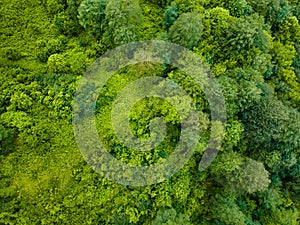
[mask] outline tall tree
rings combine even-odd
[[[202,19],[199,13],[185,13],[181,15],[180,15],[173,25],[170,28],[168,33],[170,41],[171,41],[184,47],[191,49],[196,46],[199,42],[201,38],[203,29],[202,20]]]
[[[169,209],[165,209],[159,210],[155,219],[151,224],[152,225],[175,225],[180,224],[191,225],[191,224],[188,217],[183,214],[179,213],[177,213],[175,209],[171,208]]]
[[[79,23],[87,30],[93,35],[99,37],[104,32],[104,28],[106,24],[105,15],[105,10],[107,2],[107,0],[84,0],[80,5],[78,9],[78,15]]]
[[[245,216],[237,204],[235,195],[230,194],[225,192],[226,193],[220,194],[218,193],[214,196],[212,198],[209,203],[210,211],[211,224],[216,224],[237,225],[245,225]]]
[[[291,151],[299,149],[300,143],[299,137],[300,135],[300,117],[299,113],[294,109],[284,106],[280,101],[275,98],[271,96],[264,97],[252,107],[245,111],[243,115],[243,121],[245,125],[245,135],[248,141],[250,147],[257,149],[258,148],[264,149],[271,152],[274,148],[278,150],[285,151]]]
[[[163,25],[166,27],[168,27],[172,25],[176,20],[179,15],[178,14],[178,9],[176,5],[171,5],[173,6],[168,6],[165,11],[164,16],[164,20]]]
[[[106,18],[108,23],[108,25],[103,37],[104,42],[113,47],[134,41],[137,41],[139,36],[138,28],[143,22],[143,17],[142,12],[137,0],[110,0],[107,5],[105,11]]]
[[[229,152],[223,154],[219,156],[217,160],[214,164],[211,169],[213,175],[218,183],[222,184],[225,188],[231,191],[238,193],[253,193],[259,191],[263,191],[267,189],[270,182],[269,177],[269,173],[265,169],[263,164],[249,158],[245,158],[238,154],[234,152]]]

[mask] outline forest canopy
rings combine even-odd
[[[3,0],[0,9],[0,173],[0,224],[61,224],[168,225],[175,224],[182,225],[298,225],[300,221],[300,2],[294,0],[87,0]],[[225,136],[216,158],[206,170],[200,172],[198,167],[209,139],[214,124],[211,117],[210,105],[204,91],[183,71],[173,66],[161,63],[143,62],[122,68],[107,81],[97,98],[95,121],[99,136],[105,144],[110,154],[121,162],[136,166],[148,166],[167,159],[179,143],[181,131],[179,114],[169,102],[156,97],[145,98],[135,104],[129,115],[130,129],[135,136],[142,139],[149,138],[151,119],[161,117],[166,125],[166,135],[162,143],[150,151],[137,151],[124,145],[115,134],[111,120],[111,110],[118,95],[127,85],[139,78],[156,76],[174,81],[189,95],[198,114],[201,126],[198,143],[194,153],[186,165],[174,175],[157,184],[140,187],[125,186],[111,181],[94,171],[82,156],[75,139],[72,121],[72,110],[76,90],[86,71],[97,58],[114,48],[133,41],[164,40],[185,47],[201,58],[211,71],[219,85],[225,100],[226,112]],[[173,101],[182,102],[175,93],[169,93]],[[167,84],[162,82],[160,88]]]

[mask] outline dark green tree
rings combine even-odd
[[[269,8],[270,4],[272,4],[272,0],[267,0],[263,1],[257,0],[247,0],[247,1],[253,9],[256,12],[263,16],[265,16],[266,15]]]
[[[266,22],[270,25],[273,32],[274,32],[278,31],[280,24],[282,24],[291,14],[291,7],[288,1],[286,0],[272,0],[268,6],[268,9],[265,18]]]
[[[67,0],[67,4],[68,6],[67,11],[71,18],[73,19],[77,19],[78,11],[78,9],[82,1],[83,0]]]
[[[165,7],[166,5],[171,4],[169,3],[173,0],[150,0],[150,2],[161,7]]]
[[[173,24],[176,20],[179,15],[178,14],[178,9],[176,5],[171,5],[173,6],[168,6],[165,11],[164,16],[164,20],[163,25],[168,28],[169,26],[173,25]]]
[[[249,142],[250,146],[263,149],[267,151],[272,151],[273,149],[277,149],[283,151],[292,151],[298,149],[300,145],[300,139],[299,141],[300,131],[300,122],[299,113],[295,109],[289,108],[283,105],[282,102],[271,96],[266,96],[246,111],[243,115],[243,121],[245,125],[245,133],[246,137]]]

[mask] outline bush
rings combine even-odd
[[[42,51],[41,51],[37,53],[36,57],[38,60],[39,61],[43,63],[46,63],[48,59],[48,56],[46,52]]]
[[[51,73],[68,73],[69,71],[69,66],[67,62],[66,61],[64,56],[60,54],[52,54],[48,59],[47,65],[48,67],[48,72]]]
[[[5,57],[10,60],[12,61],[16,61],[22,58],[22,55],[18,49],[11,47],[7,48],[5,48],[4,53]]]
[[[80,32],[82,29],[82,28],[78,22],[78,21],[76,18],[75,20],[70,18],[65,12],[55,15],[55,16],[53,20],[53,25],[59,34],[62,34],[72,36],[77,36]]]
[[[47,0],[46,8],[48,12],[51,16],[53,16],[58,13],[64,10],[66,6],[66,2],[63,0]]]

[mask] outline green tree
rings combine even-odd
[[[67,0],[67,4],[68,6],[67,11],[71,18],[75,20],[77,19],[78,12],[78,8],[80,5],[82,1],[83,0]]]
[[[248,5],[246,0],[231,0],[227,2],[228,6],[227,6],[233,16],[237,17],[246,16],[251,14],[252,10],[251,6]]]
[[[202,19],[199,13],[185,13],[180,15],[173,25],[170,27],[168,35],[169,35],[169,40],[177,44],[187,48],[191,49],[196,46],[199,42],[201,38],[203,29],[202,20]]]
[[[275,33],[276,38],[283,42],[290,41],[297,43],[300,39],[300,25],[298,19],[294,16],[289,16],[281,25],[280,23],[278,32]]]
[[[186,12],[191,12],[196,9],[197,4],[199,3],[201,5],[202,2],[201,1],[185,0],[173,0],[171,4],[173,4],[177,6],[179,11],[179,14],[188,13]]]
[[[80,5],[78,9],[78,15],[79,23],[87,30],[93,35],[98,37],[102,35],[103,34],[106,23],[105,16],[105,9],[108,1],[106,0],[84,0]]]
[[[173,225],[182,224],[191,225],[191,224],[188,217],[183,214],[179,213],[177,213],[175,209],[171,208],[167,209],[165,209],[159,210],[155,219],[151,224],[154,225]]]
[[[241,140],[244,129],[244,127],[241,121],[230,119],[232,120],[227,121],[226,124],[226,134],[224,138],[227,145],[231,147],[234,146],[238,146],[239,141]]]
[[[161,7],[165,7],[166,5],[171,4],[169,3],[173,0],[150,0],[150,2]]]
[[[0,144],[2,141],[3,140],[7,137],[7,132],[5,128],[0,124]]]
[[[106,18],[108,23],[106,30],[103,37],[103,41],[107,44],[112,47],[138,40],[139,36],[138,28],[143,22],[143,17],[142,12],[137,0],[110,0],[107,5],[105,11]]]
[[[68,73],[69,71],[69,66],[62,54],[54,54],[49,57],[47,62],[48,70],[49,73]]]
[[[234,54],[239,54],[246,50],[249,55],[249,51],[255,47],[261,49],[261,51],[267,52],[270,47],[270,42],[269,37],[263,29],[261,25],[263,23],[262,18],[253,17],[249,19],[244,19],[234,20],[231,25],[228,31],[227,38],[228,42],[226,44],[226,48],[230,49]]]
[[[287,224],[291,225],[295,225],[299,224],[299,220],[300,218],[299,213],[296,208],[288,209],[281,208],[277,208],[270,215],[263,218],[262,219],[262,224],[265,225],[287,225]]]
[[[295,150],[299,148],[300,142],[299,138],[300,134],[299,113],[294,109],[285,106],[278,100],[271,96],[264,97],[252,107],[245,111],[243,115],[243,120],[245,127],[245,136],[249,143],[249,147],[251,150],[251,146],[258,148],[265,149],[265,151],[271,151],[275,148],[282,151],[290,151]]]
[[[248,1],[250,5],[253,9],[253,10],[263,16],[267,16],[266,15],[268,11],[269,7],[273,0],[267,0],[263,1],[257,0],[247,0],[247,3]]]
[[[8,59],[12,61],[16,61],[21,59],[23,57],[21,52],[16,48],[10,47],[2,49],[2,54]]]
[[[168,28],[169,26],[173,25],[173,24],[176,20],[179,15],[178,14],[178,9],[176,5],[171,5],[173,6],[168,6],[165,11],[164,16],[164,20],[163,25]]]
[[[270,25],[273,32],[279,31],[278,30],[280,25],[290,16],[291,16],[291,7],[288,1],[286,0],[272,0],[268,6],[268,9],[265,17],[265,21]]]
[[[259,191],[263,191],[267,189],[270,183],[269,174],[265,169],[263,164],[249,158],[244,158],[240,155],[236,153],[231,151],[232,152],[225,153],[219,156],[217,160],[214,162],[214,166],[212,166],[211,171],[217,182],[221,183],[225,188],[231,191],[238,193],[253,193]]]
[[[295,61],[294,60],[296,57],[296,50],[294,46],[290,41],[285,44],[281,43],[280,41],[276,41],[273,45],[272,52],[273,60],[276,64],[275,69],[274,67],[275,71],[271,80],[275,85],[277,93],[276,92],[277,97],[287,105],[293,107],[297,107],[300,100],[300,94],[299,96],[300,89],[300,85],[297,77],[295,68],[293,67]]]
[[[45,7],[47,11],[52,17],[56,14],[63,11],[66,5],[66,2],[63,0],[46,0],[48,1],[44,1],[46,2]]]
[[[236,225],[246,225],[245,220],[245,216],[239,207],[236,202],[236,198],[235,196],[228,193],[221,194],[217,193],[216,195],[212,197],[209,202],[210,207],[210,215],[209,217],[211,218],[212,224],[217,224]]]

